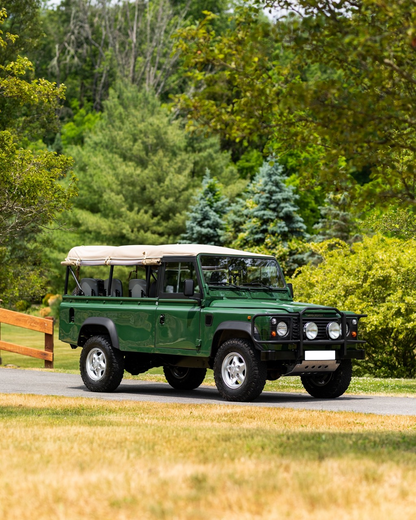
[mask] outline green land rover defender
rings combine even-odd
[[[64,295],[60,311],[60,339],[75,348],[81,347],[80,370],[85,386],[94,392],[108,392],[116,390],[122,380],[124,371],[136,375],[161,366],[168,382],[176,390],[193,390],[202,384],[208,368],[213,369],[216,386],[222,397],[230,401],[251,401],[260,395],[267,380],[275,380],[282,376],[300,376],[303,385],[309,394],[318,398],[335,398],[347,391],[351,378],[351,359],[364,359],[363,341],[358,340],[358,322],[363,315],[341,311],[335,308],[294,302],[292,288],[286,283],[278,263],[273,257],[214,246],[194,245],[171,245],[149,246],[133,245],[116,247],[94,246],[72,248],[63,264],[67,266]]]

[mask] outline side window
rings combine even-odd
[[[166,294],[170,294],[183,295],[184,291],[185,280],[192,279],[194,282],[195,294],[200,292],[195,269],[195,264],[192,262],[167,262],[165,266],[164,276],[162,288],[162,292]]]

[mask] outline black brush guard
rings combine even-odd
[[[261,360],[274,360],[304,361],[305,346],[332,346],[341,345],[341,349],[336,350],[337,359],[364,359],[365,353],[363,349],[346,349],[350,345],[357,345],[366,343],[363,340],[349,339],[346,334],[347,316],[344,312],[340,311],[336,308],[326,307],[306,307],[302,311],[294,313],[263,313],[254,315],[251,319],[251,336],[257,347],[261,352]],[[261,339],[256,331],[255,320],[261,317],[275,318],[287,322],[289,331],[286,337],[267,340]],[[303,328],[308,321],[318,322],[318,329],[331,321],[341,321],[342,336],[336,340],[318,338],[313,340],[304,339]],[[289,344],[297,345],[296,351],[287,351],[269,350],[263,346],[270,344],[276,345]],[[352,315],[348,315],[349,320],[358,319],[368,316],[365,314],[356,314]],[[312,316],[317,313],[324,313],[320,317]],[[326,316],[326,313],[335,313],[335,316]]]

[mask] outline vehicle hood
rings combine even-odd
[[[223,300],[215,300],[210,303],[208,307],[212,308],[233,309],[234,311],[243,310],[246,312],[249,310],[254,310],[257,312],[263,312],[268,313],[279,312],[296,313],[308,308],[324,309],[333,310],[333,308],[308,303],[298,302],[285,302],[269,300],[253,299],[225,299]]]

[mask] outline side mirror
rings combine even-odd
[[[288,283],[287,286],[289,290],[290,295],[292,298],[292,299],[294,298],[293,285],[292,283]]]
[[[190,279],[186,279],[184,282],[184,295],[188,297],[192,297],[194,294],[194,280]]]

